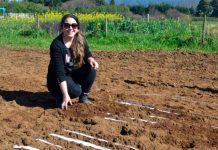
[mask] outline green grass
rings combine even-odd
[[[153,21],[147,22],[143,20],[131,20],[128,19],[124,20],[108,23],[108,32],[106,37],[105,34],[105,22],[103,21],[99,22],[95,21],[84,23],[86,26],[86,35],[89,45],[92,50],[122,51],[129,50],[174,50],[193,51],[214,52],[218,52],[218,38],[216,34],[218,30],[216,27],[217,23],[209,22],[208,30],[212,32],[208,32],[206,42],[203,46],[200,44],[201,38],[201,28],[202,22],[179,22],[171,20]],[[4,20],[0,20],[0,41],[1,47],[8,47],[22,49],[22,48],[39,49],[49,49],[50,44],[55,36],[54,35],[49,28],[37,29],[34,23],[30,23],[17,20],[12,22]],[[46,24],[43,25],[46,27]]]
[[[19,48],[32,48],[30,49],[38,48],[36,49],[43,48],[48,48],[48,47],[51,42],[53,37],[50,36],[46,31],[42,30],[36,30],[32,24],[30,23],[21,22],[17,21],[12,22],[10,21],[8,22],[4,20],[0,20],[1,25],[0,28],[0,44],[2,47]]]
[[[218,52],[218,49],[217,45],[218,41],[216,38],[216,42],[214,39],[212,40],[213,44],[206,44],[202,47],[200,42],[201,40],[201,36],[200,34],[198,38],[193,35],[187,35],[185,36],[182,34],[177,33],[176,35],[170,34],[150,35],[146,35],[142,33],[124,33],[120,32],[116,33],[115,32],[111,32],[106,36],[93,37],[89,37],[88,40],[90,44],[90,47],[95,50],[112,50],[116,51],[135,50],[167,50],[171,51],[176,50],[187,51],[191,51],[212,52]]]
[[[0,38],[0,45],[2,45],[2,47],[18,48],[22,49],[23,48],[40,49],[44,49],[49,48],[49,46],[52,40],[50,37],[44,38],[46,37],[36,37],[38,38],[30,37],[23,37],[11,35],[8,35],[6,39],[6,37]]]

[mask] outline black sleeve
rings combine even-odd
[[[55,42],[53,42],[50,47],[50,55],[53,66],[54,72],[56,75],[58,82],[61,83],[62,81],[66,81],[66,78],[64,66],[63,54],[63,50],[62,50],[60,45],[59,45],[57,41]]]
[[[85,38],[84,40],[84,61],[87,62],[87,59],[90,57],[92,57],[92,54],[90,50],[87,42]]]

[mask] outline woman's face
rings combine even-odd
[[[74,36],[78,31],[78,25],[75,19],[70,17],[66,18],[64,23],[62,29],[64,36],[69,38],[73,38]]]

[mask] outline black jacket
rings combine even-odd
[[[54,39],[50,46],[50,62],[48,67],[47,82],[48,90],[51,91],[57,91],[57,88],[59,88],[59,83],[63,82],[61,81],[66,81],[67,71],[66,69],[65,58],[66,57],[68,48],[65,45],[62,36],[62,34],[60,35]],[[85,63],[89,63],[87,61],[88,58],[92,56],[87,43],[85,39],[84,50],[84,58],[83,58]]]

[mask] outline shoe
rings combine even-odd
[[[84,103],[89,104],[93,103],[87,98],[89,97],[89,93],[82,93],[79,97],[79,103]]]
[[[91,101],[87,99],[88,100],[82,100],[84,101],[80,100],[79,99],[79,103],[89,104],[93,104],[92,103]]]

